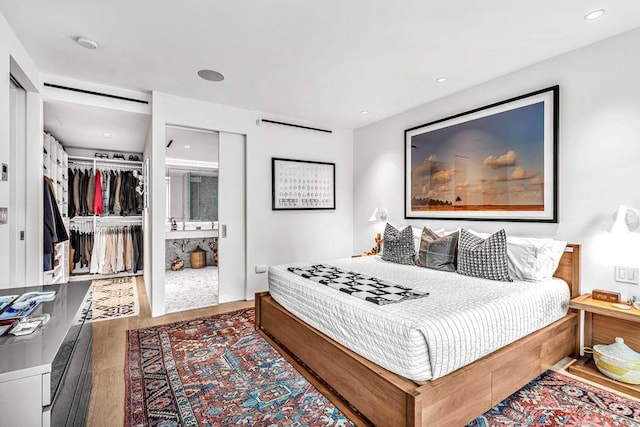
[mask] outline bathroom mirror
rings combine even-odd
[[[207,170],[190,170],[167,166],[166,171],[167,219],[171,220],[189,222],[206,222],[218,220],[218,171],[213,169]]]
[[[218,217],[218,173],[219,137],[218,132],[169,125],[165,128],[166,146],[165,157],[166,209],[166,225],[171,231],[207,230],[216,228]]]

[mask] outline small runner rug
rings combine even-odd
[[[119,318],[139,315],[139,306],[136,280],[135,276],[100,280],[92,281],[92,304],[87,317],[86,321],[90,322],[94,322]]]
[[[468,425],[475,427],[552,426],[601,427],[633,426],[640,427],[640,402],[577,380],[553,371],[547,371]]]
[[[293,426],[353,426],[351,422],[254,330],[254,309],[246,309],[195,320],[128,331],[128,346],[126,376],[126,405],[125,426]]]

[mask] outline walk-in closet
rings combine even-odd
[[[48,179],[64,228],[64,234],[57,228],[50,256],[44,250],[44,283],[64,283],[69,281],[90,280],[142,275],[145,267],[143,249],[143,213],[145,201],[145,167],[142,154],[149,129],[150,115],[127,110],[127,99],[115,103],[109,98],[102,107],[100,95],[86,95],[91,102],[79,103],[44,100],[44,153],[43,172],[46,184]],[[47,230],[45,214],[45,243]]]

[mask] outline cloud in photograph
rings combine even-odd
[[[484,166],[493,169],[497,169],[514,166],[518,163],[518,156],[514,150],[510,150],[504,154],[498,157],[492,155],[485,158],[483,162]]]

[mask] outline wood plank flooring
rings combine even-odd
[[[103,427],[110,427],[124,425],[125,407],[125,374],[126,330],[134,329],[192,319],[254,306],[254,301],[242,301],[176,313],[172,313],[161,317],[151,317],[148,298],[142,277],[137,277],[137,284],[140,303],[140,315],[136,317],[130,317],[93,323],[93,385],[87,422],[88,426]]]

